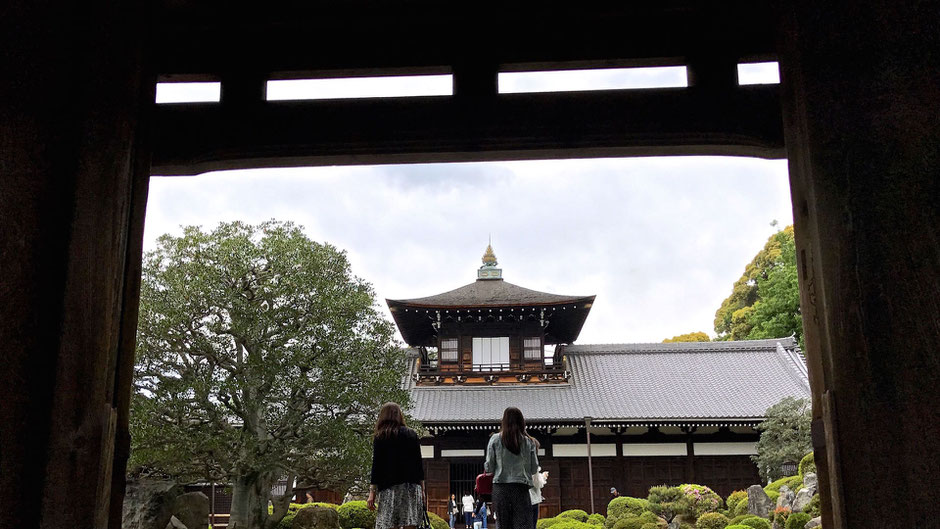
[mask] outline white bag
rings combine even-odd
[[[482,529],[482,521],[474,521],[473,524],[473,528],[476,529]]]

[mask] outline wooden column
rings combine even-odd
[[[149,158],[138,127],[143,108],[152,105],[153,85],[143,68],[142,43],[146,35],[144,2],[41,3],[14,1],[6,4],[0,22],[0,114],[0,268],[0,339],[4,353],[0,371],[0,529],[107,528],[118,506],[111,503],[112,494],[122,492],[127,445],[126,418],[135,329],[140,250]]]
[[[895,529],[922,525],[935,518],[935,492],[940,484],[940,413],[934,381],[940,379],[937,346],[940,341],[940,200],[940,77],[940,34],[937,30],[938,3],[852,2],[839,0],[825,4],[800,0],[779,4],[782,87],[806,347],[813,399],[814,441],[822,495],[823,527],[837,529],[872,527]]]

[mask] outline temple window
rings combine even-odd
[[[538,337],[526,337],[524,340],[524,360],[542,360],[542,354],[541,339]]]
[[[509,337],[474,337],[472,341],[472,348],[473,370],[478,371],[500,371],[509,369]]]
[[[456,363],[458,360],[459,349],[458,344],[459,342],[457,338],[447,338],[441,340],[441,361],[447,363]]]

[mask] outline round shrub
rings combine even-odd
[[[620,496],[610,501],[607,508],[607,517],[605,525],[608,529],[612,529],[618,520],[623,516],[628,514],[638,516],[648,508],[648,502],[644,499],[624,496]]]
[[[811,452],[804,456],[801,460],[798,467],[798,474],[802,482],[804,480],[807,473],[816,473],[816,466],[814,458],[814,452]]]
[[[369,510],[365,501],[351,501],[339,506],[337,510],[340,525],[342,529],[374,529],[375,521],[375,513]]]
[[[712,512],[710,513],[706,513],[699,517],[696,523],[696,529],[724,529],[729,523],[729,519],[721,514]]]
[[[641,529],[643,525],[652,522],[639,517],[641,516],[628,515],[624,515],[615,523],[614,529]]]
[[[774,490],[769,490],[771,491],[765,491],[768,496],[773,504],[775,505],[779,497],[779,492]]]
[[[820,497],[818,493],[811,498],[811,500],[808,505],[804,508],[804,512],[808,514],[812,517],[817,517],[821,515]]]
[[[684,484],[679,486],[680,491],[684,494],[693,518],[697,518],[706,513],[717,511],[721,507],[722,501],[720,496],[709,488],[705,486],[692,484]]]
[[[449,522],[432,512],[428,511],[428,514],[432,528],[433,529],[449,529]]]
[[[739,503],[743,501],[746,503],[747,499],[747,492],[743,490],[739,490],[731,493],[726,500],[726,505],[729,511],[733,512]]]
[[[586,511],[578,509],[574,509],[570,510],[564,511],[558,514],[558,517],[574,519],[574,520],[582,522],[586,522],[588,518],[588,514]]]
[[[772,529],[770,521],[766,519],[756,516],[749,516],[740,522],[741,525],[744,525],[753,529]]]
[[[786,522],[785,529],[803,529],[807,522],[811,519],[810,515],[802,512],[797,512],[790,515]]]
[[[295,515],[293,514],[286,514],[281,520],[276,527],[276,529],[292,529],[293,522]]]
[[[648,523],[654,523],[666,527],[667,525],[666,521],[655,514],[649,511],[643,511],[638,517]]]
[[[643,529],[660,529],[660,525],[653,523],[646,523],[640,528]]]
[[[737,503],[735,507],[731,512],[735,517],[742,516],[749,516],[748,505],[748,500],[746,492],[744,498]]]
[[[594,525],[601,526],[605,526],[606,519],[603,515],[595,513],[588,516],[587,523]]]
[[[736,516],[729,521],[729,525],[739,525],[742,520],[751,516],[751,515],[747,514],[744,514]]]
[[[737,525],[730,525],[725,528],[726,529],[750,529],[749,526],[744,525],[740,525],[736,524]]]
[[[537,529],[546,529],[562,520],[556,517],[551,518],[545,518],[537,520]]]
[[[597,526],[589,524],[585,522],[581,522],[570,518],[559,518],[559,521],[551,526],[554,529],[597,529]]]
[[[802,487],[802,477],[798,476],[790,476],[779,479],[764,487],[764,490],[770,495],[771,492],[775,492],[779,494],[779,491],[782,486],[786,485],[791,491],[796,492]]]

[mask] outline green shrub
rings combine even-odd
[[[736,525],[730,525],[725,528],[726,529],[750,529],[750,526],[744,525],[734,524]]]
[[[561,520],[556,517],[540,519],[537,522],[537,529],[547,529],[551,526],[557,523]]]
[[[690,509],[689,502],[689,497],[678,487],[661,486],[651,487],[648,499],[649,505],[649,510],[667,520],[667,522],[672,522],[676,516],[688,513]]]
[[[653,523],[646,523],[640,528],[643,529],[660,529],[660,525]]]
[[[773,504],[777,504],[776,503],[779,497],[779,491],[771,490],[769,491],[765,491],[768,496]]]
[[[740,522],[741,524],[752,528],[753,529],[772,529],[770,521],[766,519],[756,516],[749,516]]]
[[[805,480],[805,475],[809,473],[816,473],[816,466],[814,456],[814,452],[811,452],[804,456],[801,460],[798,467],[798,474],[801,480],[801,482]]]
[[[375,521],[375,513],[369,510],[364,500],[348,502],[338,507],[337,510],[340,525],[342,529],[355,529],[359,528],[366,529],[374,529]]]
[[[733,514],[735,517],[740,516],[749,516],[748,505],[748,500],[746,492],[744,498],[737,503],[731,514]]]
[[[810,502],[803,510],[812,517],[817,517],[821,515],[820,498],[818,493],[812,497]]]
[[[607,508],[607,517],[605,525],[608,529],[612,529],[618,520],[623,516],[627,514],[638,516],[648,508],[648,502],[644,499],[630,497],[624,496],[620,496],[610,501]]]
[[[703,514],[699,517],[696,523],[696,529],[724,529],[729,523],[729,519],[725,516],[719,513],[713,512]]]
[[[558,522],[552,525],[551,524],[552,529],[597,529],[597,526],[583,522],[581,522],[571,518],[558,518]]]
[[[738,504],[743,500],[746,504],[747,498],[747,492],[743,490],[739,490],[731,493],[726,500],[726,505],[729,511],[733,513]]]
[[[803,512],[797,512],[790,515],[786,522],[785,529],[803,529],[807,522],[811,519],[810,515]]]
[[[449,522],[432,512],[428,512],[428,514],[432,528],[433,529],[449,529]]]
[[[705,486],[693,484],[683,484],[678,487],[686,497],[689,513],[692,517],[697,518],[706,513],[717,511],[721,507],[722,501],[720,496],[709,488]]]
[[[603,515],[595,513],[588,516],[587,523],[594,525],[601,526],[605,526],[606,519]]]
[[[739,525],[742,520],[751,516],[751,515],[747,514],[744,514],[736,516],[729,521],[729,525]]]
[[[295,515],[296,514],[287,514],[281,520],[276,527],[276,529],[291,529]]]
[[[791,491],[796,492],[802,487],[802,477],[798,476],[790,476],[779,479],[764,487],[765,492],[769,494],[773,492],[779,493],[780,488],[785,484]]]
[[[576,520],[582,522],[586,522],[588,518],[588,514],[586,511],[577,509],[570,510],[564,511],[558,514],[558,517],[564,518],[568,518]]]
[[[644,524],[651,523],[651,521],[641,518],[640,516],[629,515],[625,515],[618,520],[613,529],[641,529]]]

